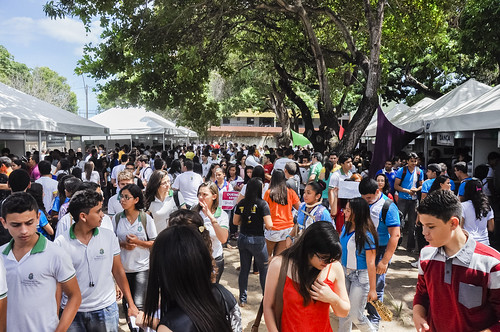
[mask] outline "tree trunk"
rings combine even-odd
[[[269,95],[270,99],[269,104],[270,108],[273,110],[281,125],[282,132],[276,136],[277,146],[289,146],[291,142],[290,119],[285,105],[284,104],[284,94],[278,90],[274,82],[272,83],[273,91]]]

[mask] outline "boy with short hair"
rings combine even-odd
[[[128,184],[134,184],[134,175],[131,171],[125,170],[118,173],[117,178],[117,193],[109,198],[108,203],[108,215],[112,218],[116,214],[123,211],[123,209],[120,203],[119,197],[119,193],[121,189]]]
[[[77,314],[68,331],[118,331],[119,312],[116,299],[113,277],[120,288],[128,304],[128,316],[137,316],[138,312],[131,295],[129,285],[120,258],[120,247],[114,231],[100,227],[104,215],[102,209],[103,199],[102,195],[94,190],[89,189],[79,191],[72,197],[68,209],[75,222],[69,229],[61,234],[55,241],[70,257],[76,272],[78,283],[82,296],[82,301]],[[64,309],[67,304],[67,297],[64,293],[61,305]]]
[[[443,190],[436,190],[428,195],[421,203],[417,210],[423,227],[423,234],[430,245],[422,249],[420,256],[418,280],[413,305],[413,320],[417,331],[500,331],[500,254],[495,250],[481,243],[477,242],[465,231],[459,226],[462,213],[462,208],[459,200],[451,191]]]
[[[2,209],[3,225],[13,237],[11,241],[0,248],[1,255],[6,271],[9,299],[7,310],[7,331],[66,331],[73,320],[80,304],[81,295],[70,258],[58,247],[36,231],[40,215],[36,201],[32,196],[24,192],[18,192],[11,195],[3,202]],[[62,289],[68,297],[66,309],[59,318],[56,297],[56,292],[58,284],[62,285]]]

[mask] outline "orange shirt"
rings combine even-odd
[[[264,196],[264,200],[269,204],[270,212],[273,224],[272,230],[282,230],[293,227],[294,223],[293,224],[292,206],[300,201],[297,195],[293,189],[287,188],[287,205],[281,205],[275,202],[270,199],[270,189],[266,191]]]

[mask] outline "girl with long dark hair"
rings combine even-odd
[[[224,332],[241,331],[241,318],[238,307],[234,298],[223,286],[212,283],[213,268],[211,255],[203,240],[200,231],[195,227],[175,225],[161,232],[155,242],[151,252],[149,280],[144,313],[144,318],[145,325],[155,328],[158,332],[179,331],[194,332],[205,332],[219,331]],[[154,324],[154,317],[159,311],[159,324]]]
[[[432,184],[430,188],[428,193],[431,193],[432,191],[439,190],[451,190],[451,179],[446,175],[438,175]]]
[[[494,228],[494,217],[493,210],[490,205],[487,196],[482,192],[482,182],[476,179],[471,179],[465,185],[464,198],[464,202],[462,202],[462,216],[461,225],[469,234],[473,239],[484,244],[488,245],[490,244],[489,240],[488,231],[492,232]]]
[[[306,229],[293,245],[271,261],[268,271],[263,304],[263,309],[266,326],[269,332],[307,331],[324,332],[332,331],[329,316],[329,308],[331,307],[337,317],[345,317],[350,310],[349,301],[344,282],[344,275],[341,264],[337,261],[341,258],[342,252],[338,234],[330,222],[316,222]],[[281,272],[286,274],[282,298],[282,312],[274,312],[275,301],[280,301],[280,298],[276,299],[277,287]]]
[[[239,191],[240,191],[243,186],[243,180],[238,174],[238,172],[237,165],[231,164],[229,164],[226,171],[226,180],[233,186],[234,190]]]
[[[394,200],[393,196],[390,192],[390,187],[389,180],[386,174],[382,173],[381,173],[377,175],[375,179],[378,185],[379,190],[390,199],[393,200]]]
[[[269,188],[264,195],[264,199],[269,205],[273,226],[271,230],[265,230],[265,235],[269,261],[273,255],[277,256],[285,249],[286,243],[286,239],[290,234],[294,225],[292,211],[292,207],[298,210],[300,204],[300,200],[295,191],[286,186],[286,180],[284,172],[279,169],[275,169],[272,176]]]
[[[346,286],[351,305],[351,309],[347,317],[340,318],[339,323],[339,331],[351,331],[353,322],[360,331],[377,331],[364,313],[367,301],[377,300],[376,285],[376,267],[375,263],[376,251],[378,244],[377,232],[370,218],[370,209],[368,203],[362,198],[358,197],[349,201],[344,209],[345,223],[340,238],[340,242],[342,246],[342,264],[345,274]]]
[[[50,224],[49,225],[48,216],[43,203],[43,186],[38,183],[32,183],[30,187],[26,192],[32,195],[35,199],[38,205],[38,212],[40,213],[39,224],[37,227],[37,231],[47,238],[52,240],[54,235],[54,231]]]
[[[236,225],[240,225],[240,233],[238,239],[238,247],[241,267],[238,280],[240,305],[245,306],[247,299],[247,295],[248,277],[253,256],[259,272],[259,277],[262,291],[264,291],[267,272],[268,255],[264,233],[264,226],[267,230],[272,228],[272,221],[268,204],[262,198],[262,181],[258,176],[250,180],[247,185],[247,196],[237,204],[232,222]]]

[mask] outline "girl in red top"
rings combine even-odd
[[[269,332],[279,331],[284,332],[302,331],[331,332],[329,313],[330,305],[337,317],[346,317],[350,309],[349,299],[345,286],[343,269],[338,260],[341,256],[341,247],[338,234],[331,223],[320,221],[310,225],[292,246],[286,250],[282,254],[271,261],[268,271],[266,282],[263,306],[266,325]],[[275,317],[273,308],[278,280],[282,263],[288,265],[287,274],[283,292],[283,308],[280,320]]]

